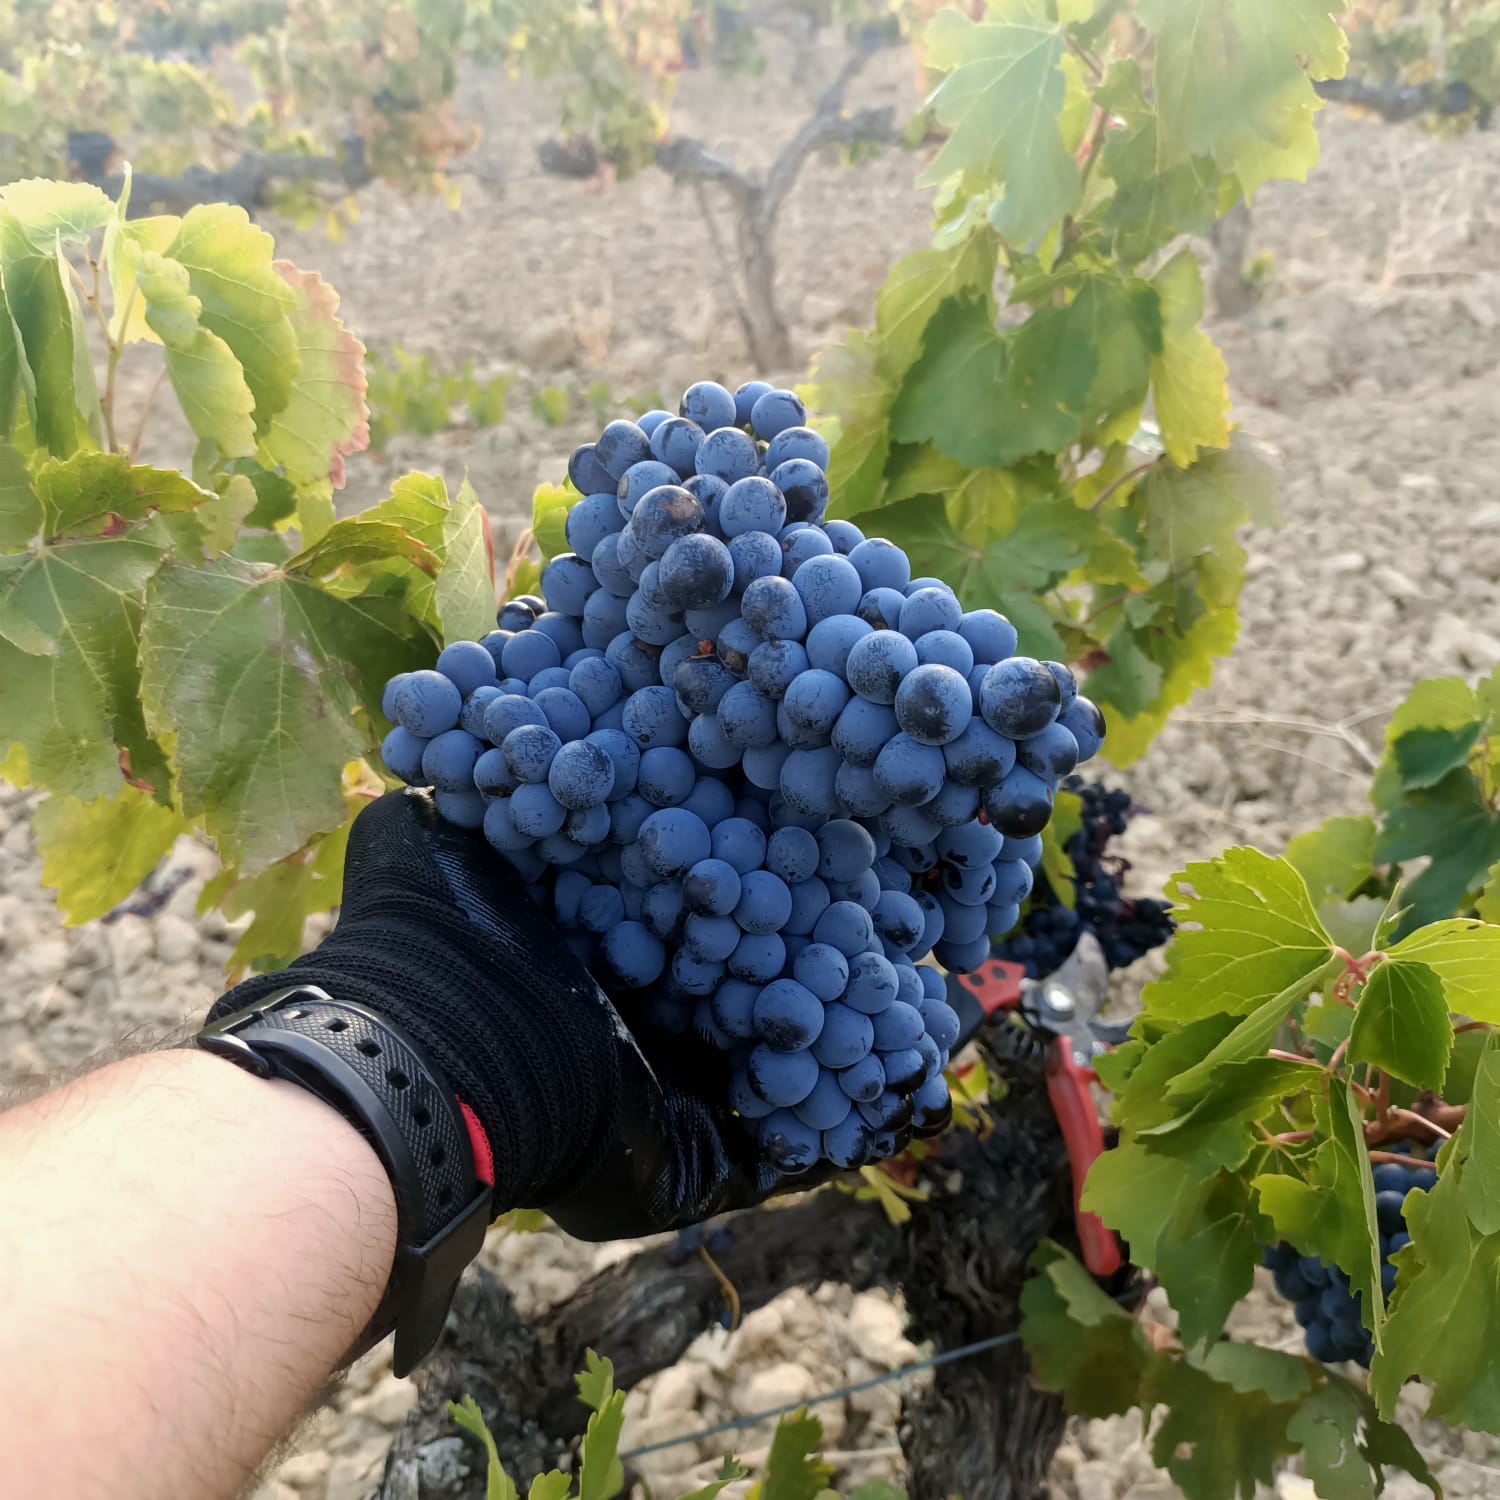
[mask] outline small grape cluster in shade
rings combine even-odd
[[[445,819],[483,832],[633,1023],[696,1035],[724,1056],[727,1097],[779,1171],[805,1171],[821,1158],[848,1167],[897,1152],[913,1134],[941,1130],[952,1110],[943,1071],[960,1026],[929,953],[950,970],[977,968],[1030,889],[1057,782],[1100,748],[1104,722],[1065,666],[1016,655],[1017,631],[994,610],[965,610],[945,581],[913,576],[904,551],[843,521],[826,521],[828,451],[795,394],[752,381],[735,391],[704,381],[687,389],[676,416],[661,410],[613,423],[570,458],[569,552],[546,563],[539,596],[511,599],[484,641],[449,644],[432,669],[395,677],[384,694],[386,767],[409,785],[430,787]]]
[[[995,957],[1021,964],[1030,978],[1044,977],[1062,966],[1085,931],[1097,937],[1110,969],[1124,968],[1170,939],[1175,929],[1168,904],[1159,900],[1129,897],[1122,888],[1130,863],[1106,852],[1111,839],[1126,832],[1132,805],[1130,792],[1070,776],[1061,785],[1081,799],[1081,825],[1063,849],[1073,867],[1074,905],[1064,905],[1045,874],[1039,875],[1025,914],[1016,928],[994,940]]]
[[[1368,1368],[1374,1353],[1373,1340],[1361,1316],[1359,1294],[1353,1291],[1346,1272],[1314,1256],[1300,1255],[1294,1247],[1284,1242],[1269,1248],[1263,1257],[1279,1293],[1293,1303],[1309,1356],[1326,1363],[1352,1360]],[[1436,1183],[1436,1168],[1413,1157],[1410,1167],[1388,1162],[1376,1165],[1372,1174],[1380,1249],[1382,1292],[1387,1299],[1393,1294],[1400,1275],[1394,1259],[1411,1240],[1406,1228],[1405,1206],[1410,1194],[1428,1191]],[[1411,1149],[1404,1145],[1393,1148],[1396,1154],[1408,1155]]]

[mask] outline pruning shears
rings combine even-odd
[[[1129,1026],[1099,1020],[1096,1013],[1103,994],[1102,955],[1098,955],[1101,976],[1094,984],[1084,983],[1092,955],[1083,949],[1094,941],[1084,936],[1074,954],[1055,974],[1037,982],[1026,978],[1023,966],[994,958],[972,973],[948,976],[948,1002],[961,1018],[960,1045],[1003,1013],[1014,1013],[1045,1048],[1045,1073],[1048,1095],[1068,1152],[1074,1196],[1076,1229],[1087,1269],[1097,1277],[1108,1277],[1121,1269],[1123,1258],[1118,1240],[1096,1215],[1083,1211],[1079,1205],[1086,1175],[1104,1148],[1103,1132],[1090,1086],[1098,1082],[1093,1059],[1127,1037]]]

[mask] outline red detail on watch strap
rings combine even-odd
[[[494,1164],[492,1150],[485,1131],[472,1109],[463,1101],[455,1096],[468,1131],[478,1179],[487,1186],[494,1187]]]

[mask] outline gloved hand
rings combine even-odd
[[[361,1002],[407,1031],[427,1052],[484,1127],[495,1159],[494,1215],[517,1206],[542,1206],[565,1231],[585,1240],[632,1237],[677,1227],[766,1198],[784,1179],[759,1160],[754,1138],[726,1104],[727,1062],[693,1037],[636,1036],[505,862],[478,836],[443,822],[424,792],[400,791],[379,798],[356,818],[349,844],[341,912],[333,933],[288,970],[247,980],[216,1002],[213,1020],[291,983],[315,983],[335,998]],[[828,1176],[827,1169],[784,1180],[787,1187],[805,1187]]]

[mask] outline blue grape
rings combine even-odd
[[[805,937],[813,933],[818,920],[831,904],[831,897],[824,882],[815,876],[791,885],[792,908],[784,928],[789,935]]]
[[[876,817],[891,807],[891,800],[877,782],[872,769],[842,761],[835,776],[835,793],[841,807],[854,817]]]
[[[462,707],[462,694],[446,675],[429,669],[406,673],[393,695],[396,723],[415,736],[430,738],[453,728],[457,723]]]
[[[640,751],[634,742],[620,730],[608,729],[596,729],[584,738],[587,742],[598,746],[609,758],[614,772],[609,801],[622,798],[634,790],[640,762]]]
[[[742,750],[771,746],[776,739],[776,711],[774,703],[757,692],[750,682],[738,682],[725,693],[718,706],[717,715],[719,723],[730,744]]]
[[[560,805],[570,810],[584,810],[601,806],[608,798],[614,786],[614,769],[612,759],[601,746],[581,738],[562,745],[552,759],[547,778],[549,788]]]
[[[901,729],[919,743],[930,746],[942,746],[952,742],[967,728],[972,717],[972,699],[967,680],[951,667],[933,663],[917,666],[904,677],[896,693],[894,708]]]
[[[840,613],[821,618],[808,632],[806,646],[807,660],[812,667],[834,673],[846,679],[848,657],[856,642],[873,632],[873,626],[851,613]]]
[[[831,945],[851,960],[851,985],[853,981],[854,966],[863,958],[871,956],[866,952],[874,936],[873,922],[868,912],[852,902],[840,901],[829,905],[818,918],[812,932],[817,942]]]
[[[826,944],[811,943],[797,954],[793,961],[793,974],[797,981],[824,1002],[836,1000],[842,993],[847,981],[848,968],[846,957],[836,949]]]
[[[592,885],[579,906],[578,920],[585,930],[598,935],[603,935],[625,920],[624,903],[619,891],[608,885]]]
[[[777,728],[783,740],[795,750],[812,750],[828,744],[835,724],[850,698],[849,689],[841,677],[826,670],[810,668],[792,681],[782,698],[776,716]]]
[[[485,712],[490,702],[504,695],[498,685],[480,687],[468,698],[460,712],[459,726],[477,738],[488,738],[485,729]]]
[[[872,910],[872,920],[877,934],[900,950],[908,951],[917,945],[923,933],[925,922],[920,906],[912,896],[900,890],[885,889],[881,891]]]
[[[816,1083],[820,1072],[817,1062],[807,1050],[778,1051],[763,1043],[753,1047],[746,1061],[747,1077],[754,1092],[765,1101],[781,1108],[788,1108],[800,1102],[809,1094]]]
[[[570,811],[564,822],[563,833],[570,841],[588,850],[608,839],[611,827],[611,818],[608,808],[601,803],[587,808]]]
[[[665,941],[674,941],[682,935],[686,913],[684,896],[681,884],[676,881],[661,881],[648,888],[641,904],[640,920],[652,934]]]
[[[444,648],[437,659],[436,670],[449,678],[462,694],[466,696],[483,686],[494,686],[496,682],[495,663],[489,652],[481,645],[472,641],[457,641]]]
[[[553,687],[567,688],[572,671],[564,665],[553,668],[547,668],[535,675],[527,685],[527,694],[535,701],[544,690]]]
[[[927,1033],[941,1049],[950,1049],[957,1040],[961,1028],[958,1014],[943,1000],[924,997],[921,1012]]]
[[[636,424],[646,435],[648,439],[659,425],[670,418],[673,413],[661,408],[654,408],[636,419]]]
[[[696,776],[694,765],[689,756],[680,749],[670,746],[657,746],[644,751],[640,759],[636,788],[645,799],[657,807],[671,807],[680,805],[692,791]]]
[[[821,1132],[835,1128],[853,1112],[853,1105],[840,1086],[837,1073],[824,1067],[820,1072],[818,1079],[805,1099],[793,1108],[796,1116],[804,1125]]]
[[[688,722],[678,709],[673,691],[661,685],[649,685],[634,691],[625,702],[623,713],[623,730],[645,749],[661,745],[680,746],[686,741]]]
[[[786,756],[781,768],[779,789],[789,805],[798,813],[817,817],[834,815],[840,810],[835,786],[837,773],[843,759],[831,746],[807,750],[795,750]]]
[[[743,619],[736,618],[727,623],[720,632],[715,642],[719,660],[732,671],[742,675],[747,669],[749,657],[756,647],[757,637]]]
[[[807,631],[808,619],[802,598],[792,582],[780,576],[755,579],[745,590],[741,605],[744,622],[759,640],[801,640]]]
[[[785,881],[765,870],[747,872],[741,879],[741,893],[733,913],[736,921],[745,932],[758,935],[775,933],[783,927],[791,912],[792,897]]]
[[[588,596],[600,586],[588,563],[573,553],[563,553],[551,559],[544,567],[542,575],[542,589],[550,610],[580,616]]]
[[[834,556],[834,547],[820,526],[801,522],[786,526],[781,533],[782,561],[782,575],[791,580],[806,562],[818,557]]]
[[[1078,761],[1078,743],[1067,729],[1059,723],[1053,722],[1036,735],[1017,741],[1017,756],[1020,763],[1039,777],[1052,783],[1072,772]]]
[[[782,698],[793,681],[809,667],[809,655],[801,643],[791,640],[768,640],[757,646],[748,658],[747,671],[750,682],[763,697],[778,701]]]
[[[519,784],[510,774],[504,762],[503,750],[497,748],[489,748],[479,757],[474,766],[473,777],[476,788],[486,796],[500,796],[515,791]]]
[[[682,416],[693,421],[706,431],[734,426],[736,418],[736,398],[723,386],[713,381],[700,381],[689,386],[682,396],[679,409]]]
[[[851,765],[867,768],[873,767],[883,747],[900,731],[894,712],[889,706],[874,703],[863,697],[854,697],[843,709],[833,727],[831,735],[832,744]]]
[[[887,588],[877,588],[868,591],[862,596],[855,610],[856,615],[871,625],[873,629],[896,629],[906,597],[898,590]]]
[[[883,1096],[886,1091],[886,1080],[883,1066],[878,1057],[871,1053],[842,1070],[839,1075],[839,1083],[842,1090],[856,1103],[872,1104]]]
[[[1080,695],[1060,714],[1059,721],[1074,738],[1078,746],[1078,759],[1080,763],[1092,759],[1102,745],[1105,734],[1105,722],[1103,714],[1092,701]]]
[[[439,790],[459,793],[474,790],[473,772],[476,764],[485,747],[480,740],[462,729],[452,729],[439,734],[429,741],[422,755],[421,770],[425,780]]]
[[[854,548],[866,539],[863,532],[851,522],[838,519],[821,522],[836,552],[846,557]]]
[[[828,469],[829,451],[826,441],[816,432],[806,426],[792,426],[780,430],[769,443],[765,455],[765,468],[770,472],[787,460],[796,459],[803,460],[824,471]]]
[[[566,817],[566,811],[553,795],[545,780],[519,785],[508,800],[513,823],[518,831],[534,839],[551,836],[561,829]]]
[[[751,425],[754,404],[761,396],[771,392],[774,388],[767,381],[753,380],[744,383],[734,392],[735,412],[735,426],[746,427]]]
[[[661,589],[673,607],[680,610],[708,608],[721,603],[730,595],[734,577],[734,565],[728,549],[723,542],[707,534],[698,534],[681,538],[673,542],[662,557],[659,576]]]
[[[591,596],[585,608],[585,618],[588,618],[592,605],[596,614],[605,608],[599,596],[601,592],[625,600],[631,595],[634,586],[627,567],[620,554],[623,537],[621,533],[610,533],[598,540],[590,556],[590,566],[601,585],[601,591]]]
[[[723,981],[710,1000],[715,1023],[721,1031],[737,1041],[749,1041],[755,1038],[753,1019],[754,1004],[759,994],[759,987],[746,981],[732,978]]]
[[[889,1088],[899,1094],[911,1093],[923,1082],[926,1069],[921,1052],[914,1047],[876,1052],[880,1056]]]
[[[980,708],[985,721],[999,734],[1014,739],[1022,739],[1039,733],[1057,718],[1061,707],[1061,692],[1056,680],[1044,664],[1030,657],[1012,657],[991,667],[983,681]]]
[[[869,538],[854,548],[849,554],[849,560],[856,569],[865,592],[880,589],[903,590],[910,579],[910,564],[904,552],[897,546],[884,538]]]
[[[640,828],[655,809],[642,797],[632,792],[611,806],[611,837],[613,842],[620,846],[635,845],[638,839]]]
[[[894,965],[882,955],[865,950],[851,955],[849,982],[843,998],[846,1005],[870,1015],[878,1014],[894,1002],[900,986]],[[814,935],[821,941],[835,941],[835,945],[843,947],[829,933],[825,933],[821,921]],[[831,912],[849,903],[836,903]]]
[[[533,695],[533,700],[542,711],[548,723],[561,740],[581,739],[590,731],[592,715],[581,699],[567,687],[558,686],[545,688]]]
[[[712,993],[724,975],[723,961],[704,960],[696,956],[689,947],[679,948],[671,959],[670,970],[673,979],[683,992],[696,997],[706,997]]]
[[[531,835],[522,832],[514,825],[512,805],[510,799],[497,799],[489,804],[484,815],[482,827],[485,838],[494,848],[505,854],[511,854],[529,848],[534,841]]]
[[[711,845],[707,827],[697,815],[680,808],[665,808],[652,813],[642,824],[638,838],[642,855],[649,867],[663,879],[679,879],[698,861],[709,857]]]
[[[876,1034],[876,1028],[870,1016],[845,1004],[835,1002],[825,1005],[822,1030],[812,1047],[813,1054],[824,1067],[835,1069],[844,1069],[852,1066],[871,1051]],[[815,944],[803,953],[816,950],[824,946]]]
[[[572,617],[555,611],[548,611],[538,616],[530,629],[551,639],[558,650],[559,662],[547,665],[559,665],[563,659],[584,645],[580,627]]]
[[[764,846],[766,868],[790,885],[796,885],[816,874],[820,855],[818,840],[812,833],[800,828],[782,828],[773,833]]]
[[[822,1134],[802,1122],[792,1110],[778,1109],[759,1122],[757,1137],[761,1152],[767,1161],[783,1174],[794,1175],[809,1169],[816,1160],[821,1149]]]
[[[753,440],[744,432],[733,426],[721,426],[708,432],[697,450],[695,462],[698,475],[715,477],[728,486],[741,479],[757,475],[760,470],[760,458]]]
[[[756,934],[746,933],[742,937],[728,960],[729,971],[738,978],[766,983],[774,979],[782,972],[785,962],[785,945],[778,933]]]
[[[552,761],[561,745],[560,737],[548,727],[531,724],[525,724],[511,731],[505,738],[503,749],[507,770],[520,783],[532,784],[546,782]]]
[[[585,495],[606,490],[613,490],[615,479],[598,459],[596,444],[585,444],[574,450],[569,459],[567,468],[569,477],[578,491]]]
[[[671,417],[657,426],[649,439],[652,456],[671,467],[681,479],[687,478],[695,474],[697,452],[704,439],[704,431],[697,423],[686,417]]]
[[[915,646],[902,634],[889,630],[877,630],[855,642],[848,656],[846,673],[849,684],[860,696],[876,704],[893,705],[902,680],[918,666]]]
[[[613,483],[608,490],[588,494],[569,510],[565,525],[565,533],[569,546],[576,555],[591,559],[595,549],[605,536],[619,531],[623,523],[618,507]]]
[[[711,857],[700,861],[689,870],[683,881],[683,900],[691,913],[728,917],[734,910],[741,895],[741,878],[739,873],[725,861]]]
[[[551,636],[532,627],[517,633],[505,645],[502,651],[502,667],[507,676],[520,678],[528,682],[538,673],[546,668],[560,666],[563,657],[558,645]]]
[[[875,841],[864,827],[850,819],[834,819],[825,824],[815,836],[819,852],[818,874],[826,881],[852,881],[869,870],[875,859]]]
[[[824,471],[809,459],[793,458],[784,461],[773,468],[767,464],[768,477],[782,492],[785,498],[789,520],[820,522],[826,510],[829,497],[829,485]]]
[[[771,389],[760,395],[752,405],[750,421],[758,438],[768,442],[787,429],[804,425],[806,412],[802,401],[793,391],[782,389]]]
[[[675,483],[661,485],[646,492],[634,507],[627,532],[649,560],[659,560],[675,540],[701,532],[706,522],[702,505],[691,493]]]
[[[756,1032],[765,1045],[779,1052],[793,1052],[812,1046],[824,1026],[824,1006],[813,993],[794,979],[777,979],[766,985],[757,997],[753,1015]]]
[[[902,608],[900,628],[901,633],[914,641],[930,631],[958,631],[963,617],[962,609],[952,591],[945,585],[912,590],[909,585],[906,601]]]
[[[446,821],[464,829],[475,830],[481,829],[489,804],[481,794],[472,788],[465,791],[450,791],[439,789],[434,794],[434,803],[440,816]]]
[[[795,572],[792,581],[803,602],[808,622],[813,626],[824,620],[839,616],[852,616],[863,593],[858,573],[848,559],[835,554],[815,556],[802,563]]]
[[[747,529],[733,536],[729,543],[729,550],[734,568],[733,591],[741,594],[758,578],[779,576],[783,559],[779,541],[766,530]]]
[[[743,753],[742,766],[748,782],[754,787],[767,791],[779,790],[781,772],[791,752],[784,743],[777,742],[767,746],[747,748]]]
[[[723,861],[742,876],[761,867],[763,860],[769,860],[767,837],[756,825],[741,817],[733,817],[719,822],[713,829],[711,836],[711,853],[713,858]],[[768,864],[775,874],[783,873]]]
[[[691,754],[698,763],[711,770],[727,770],[740,762],[741,752],[727,737],[717,717],[709,712],[695,717],[689,726],[688,745]]]
[[[606,658],[598,657],[581,661],[570,670],[568,688],[583,705],[590,716],[595,717],[620,700],[623,692],[623,685],[618,671]]]
[[[765,477],[749,476],[732,483],[720,502],[718,508],[720,527],[728,540],[750,532],[778,533],[786,520],[786,502],[780,491]]]
[[[942,788],[946,767],[942,751],[934,746],[919,743],[903,731],[888,741],[877,756],[873,769],[875,781],[892,802],[906,808],[915,808],[935,797]]]
[[[659,978],[666,965],[666,952],[661,940],[639,923],[627,920],[618,924],[603,936],[600,952],[605,967],[615,981],[628,988],[643,988]]]
[[[424,753],[430,741],[414,734],[398,725],[383,739],[381,753],[383,761],[392,774],[409,785],[424,785],[423,760]]]
[[[920,1011],[900,1000],[894,1000],[873,1016],[872,1027],[874,1049],[883,1053],[904,1048],[915,1047],[926,1028]]]
[[[651,455],[651,439],[636,423],[624,420],[614,420],[606,426],[594,447],[594,458],[614,480],[618,481],[635,465],[647,460]]]
[[[1008,837],[1023,838],[1038,834],[1050,818],[1052,803],[1052,792],[1048,785],[1025,768],[1018,765],[995,787],[985,792],[983,804],[986,815],[994,826]]]

